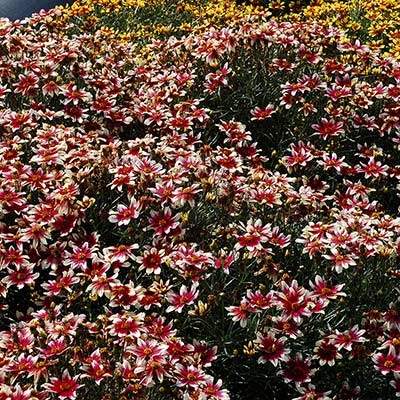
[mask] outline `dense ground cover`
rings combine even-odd
[[[267,392],[270,399],[388,399],[400,394],[399,216],[400,65],[354,35],[327,24],[294,18],[286,20],[270,18],[272,11],[281,9],[275,4],[265,8],[224,2],[227,13],[220,12],[223,2],[155,2],[160,24],[149,32],[150,4],[133,1],[95,1],[76,2],[71,9],[36,15],[22,24],[0,20],[0,69],[0,254],[0,399],[264,399]]]

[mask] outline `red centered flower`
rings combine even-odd
[[[379,371],[384,375],[388,374],[390,372],[400,372],[400,357],[396,354],[394,346],[389,346],[389,351],[387,355],[380,353],[375,354],[372,358],[375,363],[375,369]]]
[[[179,387],[186,386],[197,387],[200,383],[205,382],[205,373],[191,365],[185,366],[181,364],[177,364],[175,368],[178,373],[177,381],[175,385]]]
[[[253,117],[250,119],[255,120],[263,120],[271,117],[272,114],[276,112],[274,105],[270,104],[262,110],[260,107],[256,107],[252,110],[250,112]]]
[[[179,294],[173,292],[167,293],[167,299],[171,305],[167,308],[166,312],[176,311],[180,313],[185,305],[189,305],[193,303],[198,296],[197,286],[198,288],[198,282],[195,282],[189,291],[185,285],[181,286]]]
[[[335,363],[335,360],[342,358],[341,354],[338,351],[338,345],[333,340],[329,339],[322,339],[316,343],[316,347],[314,349],[315,354],[314,358],[318,359],[321,366],[327,364],[332,367]]]
[[[65,399],[69,399],[74,400],[77,395],[76,391],[84,385],[77,384],[77,379],[78,381],[79,376],[72,378],[69,373],[68,370],[64,370],[63,374],[61,379],[54,377],[50,378],[51,383],[47,383],[42,386],[54,393],[56,393],[61,400]]]
[[[295,359],[289,359],[286,363],[286,369],[277,373],[283,375],[285,382],[293,382],[299,384],[310,381],[310,377],[314,372],[314,370],[310,368],[311,363],[310,359],[303,360],[301,353],[296,353]]]
[[[275,296],[278,309],[282,309],[284,312],[284,316],[293,318],[293,321],[300,322],[302,316],[311,316],[311,311],[308,305],[312,304],[311,297],[311,292],[310,292],[303,288],[298,286],[297,280],[293,280],[290,287],[285,281],[281,281],[281,287],[282,293],[277,291]]]
[[[117,206],[117,211],[110,211],[109,220],[112,223],[116,223],[119,225],[127,225],[132,219],[136,219],[139,216],[140,204],[133,196],[128,207],[121,204]]]
[[[172,213],[169,207],[166,207],[163,211],[159,212],[155,211],[151,211],[151,217],[149,220],[150,228],[155,230],[156,233],[160,235],[164,234],[168,234],[171,230],[176,228],[179,224],[179,219],[180,215],[179,213],[172,217]]]
[[[313,291],[312,297],[315,297],[321,299],[327,299],[331,300],[335,299],[339,296],[346,296],[346,293],[340,291],[345,284],[336,285],[330,288],[324,280],[323,280],[321,276],[317,275],[315,279],[315,284],[310,281],[310,286]]]
[[[315,124],[314,123],[311,127],[315,130],[317,134],[322,135],[323,139],[327,139],[333,136],[337,136],[340,134],[345,132],[343,128],[343,123],[341,122],[337,122],[337,123],[333,120],[332,119],[328,121],[325,117],[321,119],[321,125]]]
[[[286,355],[290,353],[290,350],[286,348],[284,344],[287,339],[285,337],[277,339],[273,333],[269,333],[265,336],[259,333],[256,340],[257,346],[261,353],[262,353],[258,360],[259,363],[264,363],[269,361],[275,366],[277,366],[279,360],[287,362],[290,358]]]

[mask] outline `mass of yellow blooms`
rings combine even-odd
[[[400,3],[396,0],[313,0],[309,1],[269,0],[249,0],[243,4],[233,0],[123,0],[77,0],[70,6],[60,7],[62,11],[61,21],[77,24],[82,31],[104,30],[105,34],[115,36],[123,40],[142,40],[146,41],[172,34],[181,35],[194,30],[199,31],[211,25],[216,27],[230,24],[252,14],[270,14],[272,18],[286,19],[294,21],[305,20],[314,21],[324,25],[331,25],[345,31],[348,36],[356,38],[374,49],[379,49],[385,56],[400,57]]]
[[[315,21],[322,24],[335,26],[342,30],[346,31],[348,35],[354,37],[367,44],[372,48],[381,50],[385,56],[391,56],[397,58],[400,56],[400,3],[396,0],[340,0],[333,1],[329,0],[321,1],[313,1],[299,12],[286,15],[285,18]]]

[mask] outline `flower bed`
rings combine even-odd
[[[277,398],[308,399],[391,398],[400,393],[398,260],[400,221],[398,217],[400,66],[335,28],[308,22],[277,22],[261,11],[223,26],[197,28],[183,36],[140,43],[100,29],[96,32],[79,31],[58,10],[40,14],[23,24],[1,20],[0,151],[0,296],[0,353],[0,399],[248,399]]]

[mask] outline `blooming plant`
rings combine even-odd
[[[103,28],[96,31],[88,25],[105,7],[104,24],[128,10],[146,18],[145,5],[139,2],[79,2],[68,10],[43,12],[22,22],[0,19],[0,311],[0,399],[262,399],[269,392],[273,398],[318,399],[390,398],[400,394],[400,310],[398,257],[400,253],[399,184],[399,95],[400,65],[336,28],[310,22],[279,22],[259,8],[246,8],[249,15],[187,28],[186,35],[152,37],[142,41]],[[84,26],[71,22],[84,14]],[[192,13],[194,5],[182,3],[185,11]],[[160,1],[160,9],[171,5]]]

